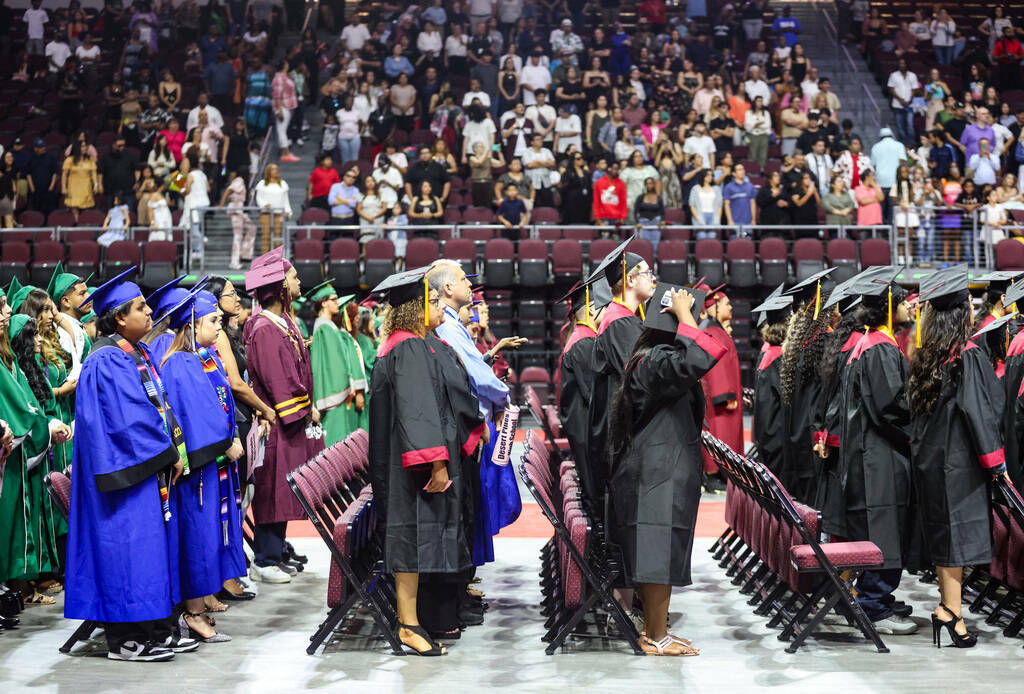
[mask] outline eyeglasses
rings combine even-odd
[[[229,292],[222,292],[221,297],[222,298],[226,298],[237,297],[238,295],[237,291],[233,290]]]
[[[649,269],[638,272],[638,276],[649,276],[652,281],[656,278],[655,273],[652,269]]]
[[[428,303],[433,306],[438,306],[440,301],[439,297],[432,299],[428,299]]]

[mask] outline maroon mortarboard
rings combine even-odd
[[[245,285],[247,292],[258,288],[283,281],[287,272],[291,265],[283,256],[285,247],[281,246],[253,260],[249,271],[245,273]]]

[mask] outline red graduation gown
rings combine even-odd
[[[735,345],[731,337],[717,321],[709,320],[707,326],[702,329],[726,349],[725,355],[705,374],[701,380],[705,396],[706,413],[705,418],[709,431],[738,453],[742,454],[744,449],[742,401],[742,388],[738,355]],[[704,471],[708,473],[717,472],[717,466],[711,457],[704,451]],[[737,402],[736,408],[730,411],[726,405],[731,401]]]
[[[287,482],[286,475],[323,449],[323,439],[308,439],[305,432],[312,406],[313,380],[310,354],[297,328],[286,318],[290,325],[288,330],[265,312],[250,320],[253,326],[246,325],[246,353],[250,378],[254,392],[275,410],[277,418],[269,436],[263,466],[255,471],[255,493],[252,505],[255,522],[259,524],[273,523],[304,519],[305,514]]]

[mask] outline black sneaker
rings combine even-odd
[[[149,662],[159,662],[172,660],[175,656],[174,652],[167,648],[151,643],[140,643],[136,641],[127,641],[115,650],[110,650],[107,655],[108,659],[126,661]]]
[[[910,617],[913,612],[913,607],[902,601],[897,600],[888,605],[892,612],[898,616],[903,618]]]
[[[290,542],[285,542],[285,553],[289,558],[287,561],[295,562],[300,564],[304,564],[308,563],[308,556],[298,554],[293,546]]]
[[[292,565],[288,563],[282,561],[276,565],[280,570],[286,573],[290,576],[296,575],[297,569]]]
[[[196,651],[200,643],[195,639],[178,635],[171,635],[166,638],[159,646],[170,650],[174,653],[184,653]]]

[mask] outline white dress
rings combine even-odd
[[[148,204],[153,231],[150,232],[149,241],[162,241],[171,240],[173,223],[171,213],[166,200],[162,195],[155,203],[151,198]]]
[[[359,216],[360,229],[359,238],[360,243],[365,243],[375,238],[380,237],[382,228],[380,221],[372,223]],[[382,198],[377,195],[365,195],[361,200],[363,214],[374,218],[383,208]]]

